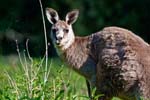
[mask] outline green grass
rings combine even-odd
[[[64,66],[63,65],[60,60],[56,59],[49,59],[48,65],[49,71],[48,79],[47,80],[45,84],[44,81],[44,77],[45,73],[44,69],[45,65],[45,62],[41,63],[42,59],[33,59],[33,62],[27,61],[26,63],[26,58],[21,58],[23,63],[23,66],[22,66],[18,57],[19,56],[11,56],[7,57],[0,57],[0,100],[19,100],[17,99],[24,100],[41,100],[44,95],[44,100],[87,100],[87,95],[85,83],[84,78]],[[32,83],[27,82],[31,80]],[[28,68],[24,70],[27,66]],[[40,71],[39,69],[40,66]]]
[[[17,57],[19,56],[12,56],[4,57],[0,57],[0,100],[89,100],[89,99],[87,95],[87,91],[84,78],[76,73],[65,66],[63,64],[60,60],[55,58],[53,59],[49,59],[48,64],[48,69],[49,70],[45,71],[45,60],[39,58],[33,59],[32,60],[28,59],[24,56],[21,58]],[[48,77],[47,81],[45,82],[44,80],[45,74],[45,72]],[[120,99],[114,98],[111,100],[118,100]]]

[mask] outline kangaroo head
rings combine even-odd
[[[66,19],[64,20],[60,20],[58,15],[57,11],[51,8],[46,8],[46,14],[47,18],[52,25],[51,32],[51,38],[55,46],[63,50],[64,50],[71,46],[71,45],[74,41],[75,38],[74,33],[72,28],[72,24],[77,20],[79,12],[78,10],[74,10],[68,13],[67,12]]]

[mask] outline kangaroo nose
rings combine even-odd
[[[56,40],[56,44],[59,45],[61,40],[62,40],[62,37],[57,37]]]
[[[60,41],[62,40],[62,37],[58,37],[57,40]]]

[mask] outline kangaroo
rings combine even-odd
[[[111,100],[112,96],[116,96],[125,100],[141,100],[141,96],[145,100],[150,100],[150,46],[141,38],[130,31],[129,30],[113,26],[111,27],[107,27],[98,32],[97,32],[85,37],[75,36],[74,32],[72,28],[72,24],[77,20],[79,13],[78,9],[67,13],[65,20],[60,20],[57,11],[51,8],[46,8],[46,14],[48,21],[52,24],[51,31],[51,38],[58,54],[63,61],[72,69],[81,75],[85,77],[85,78],[90,84],[92,88],[96,87],[96,95],[100,94],[104,94],[104,96],[100,97],[99,96],[99,100]]]

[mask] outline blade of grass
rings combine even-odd
[[[34,80],[33,80],[33,77],[34,77],[34,72],[33,72],[33,60],[32,57],[30,56],[29,50],[28,50],[28,42],[29,42],[29,39],[27,39],[27,41],[26,41],[26,53],[27,53],[28,57],[31,62],[29,65],[30,66],[30,71],[28,71],[28,66],[27,66],[27,70],[26,71],[28,72],[28,77],[29,77],[29,84],[28,85],[29,85],[29,97],[32,98],[33,86],[32,85],[33,85],[33,82]],[[26,56],[24,55],[24,58],[25,58],[25,63],[27,65],[27,60],[26,60]],[[25,53],[24,53],[25,54]]]
[[[21,64],[21,66],[24,66],[23,61],[22,61],[20,52],[17,40],[16,41],[16,47],[19,58],[19,60]],[[23,67],[24,73],[26,69]]]
[[[19,90],[15,81],[14,79],[13,81],[13,79],[5,69],[5,73],[8,78],[10,84],[11,83],[10,85],[16,90],[17,95],[17,99],[21,98],[19,97],[20,95]]]
[[[45,67],[45,71],[44,74],[45,72],[44,77],[44,87],[46,82],[47,82],[47,77],[48,63],[48,47],[47,38],[46,29],[44,16],[42,3],[41,0],[39,0],[39,2],[41,10],[41,14],[43,22],[44,33],[45,39],[45,50],[46,48],[45,54],[46,58]],[[45,95],[44,97],[44,91],[43,93],[42,100],[44,100]]]

